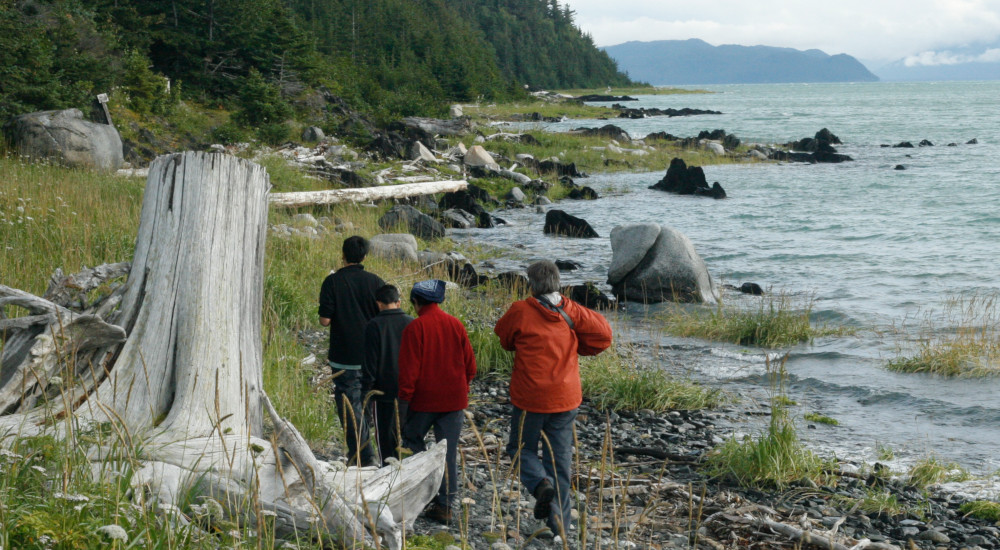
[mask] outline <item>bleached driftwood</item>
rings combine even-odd
[[[102,476],[120,466],[122,450],[141,442],[142,454],[131,480],[138,500],[171,515],[183,496],[200,496],[230,521],[255,526],[258,513],[273,515],[279,533],[325,534],[349,546],[382,544],[397,550],[401,543],[401,526],[413,520],[434,495],[444,474],[446,445],[440,444],[390,467],[357,471],[318,461],[293,425],[279,416],[263,392],[261,332],[264,257],[269,183],[265,169],[248,161],[220,154],[186,153],[158,157],[150,167],[132,266],[121,264],[102,266],[68,277],[55,273],[45,299],[0,285],[0,335],[5,339],[0,363],[0,428],[3,433],[31,434],[62,430],[65,423],[50,420],[72,413],[77,424],[108,423],[120,437],[117,448],[95,447],[88,450],[94,472]],[[128,281],[88,305],[88,291],[128,272]],[[7,305],[23,306],[30,315],[9,319],[2,313]],[[264,410],[274,427],[273,440],[264,439]]]
[[[378,200],[402,198],[438,193],[459,191],[467,189],[468,183],[464,180],[447,180],[439,181],[370,187],[340,189],[305,192],[273,193],[268,197],[271,205],[293,208],[314,205],[322,205],[346,202],[364,202]]]

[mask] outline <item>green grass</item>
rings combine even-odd
[[[707,458],[706,471],[710,476],[730,478],[743,487],[782,488],[805,479],[820,483],[826,481],[829,463],[804,447],[798,437],[795,426],[786,409],[775,397],[785,395],[785,378],[784,359],[778,365],[768,362],[768,371],[771,378],[771,418],[767,430],[755,437],[748,435],[741,440],[731,439],[711,452]]]
[[[959,512],[966,516],[969,516],[996,523],[1000,522],[1000,503],[992,501],[979,501],[964,502],[959,508]]]
[[[864,497],[859,499],[835,494],[834,500],[844,508],[856,509],[870,515],[882,515],[896,518],[907,516],[922,518],[926,515],[926,509],[918,506],[912,506],[900,503],[898,497],[888,490],[873,487],[867,489]]]
[[[882,444],[876,444],[876,455],[879,461],[891,461],[895,459],[894,451],[892,448]]]
[[[888,369],[899,372],[936,374],[944,376],[983,377],[1000,375],[1000,295],[994,294],[954,298],[948,301],[941,316],[932,312],[924,318],[916,344],[904,341],[897,344],[897,355],[885,363]],[[941,331],[940,326],[955,327],[946,331]]]
[[[830,425],[835,426],[839,425],[839,421],[831,417],[814,412],[809,412],[804,415],[804,420],[817,423]]]
[[[956,463],[952,462],[948,463],[942,461],[935,457],[931,456],[920,461],[910,468],[908,472],[909,481],[912,485],[922,488],[939,483],[965,481],[972,478],[971,474]]]
[[[604,88],[580,89],[557,90],[561,93],[575,96],[595,94],[606,95],[617,95],[615,96],[628,95],[632,96],[641,95],[675,95],[696,94],[715,93],[706,90],[665,87],[643,86],[633,86],[631,87],[614,87],[610,89]]]
[[[702,409],[716,407],[725,401],[720,391],[708,389],[691,381],[674,377],[659,368],[634,365],[617,350],[611,349],[597,356],[581,358],[581,375],[584,396],[600,409],[611,410],[634,410],[647,409],[658,411]]]
[[[812,305],[811,301],[797,301],[784,294],[771,294],[758,300],[737,302],[736,305],[721,302],[714,308],[681,304],[674,304],[661,315],[666,331],[677,336],[692,337],[770,348],[786,347],[810,341],[819,336],[849,333],[847,328],[814,327],[810,320]]]

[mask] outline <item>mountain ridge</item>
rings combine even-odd
[[[878,81],[878,77],[852,56],[845,54],[830,55],[818,49],[798,50],[793,48],[758,45],[748,46],[729,44],[714,46],[700,39],[687,40],[633,41],[603,48],[632,79],[659,85],[754,83]]]

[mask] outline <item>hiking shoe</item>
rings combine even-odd
[[[450,508],[445,507],[435,502],[430,504],[423,512],[423,517],[431,521],[443,524],[447,524],[451,521],[452,515]]]
[[[534,490],[534,496],[536,500],[533,513],[535,519],[547,519],[551,513],[551,503],[555,495],[555,491],[551,484],[547,479],[543,479]]]

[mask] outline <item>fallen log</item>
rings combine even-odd
[[[306,537],[319,533],[349,547],[401,547],[401,525],[412,522],[437,491],[444,474],[446,445],[442,442],[395,465],[376,470],[349,468],[319,461],[292,424],[278,416],[263,390],[261,325],[269,182],[265,169],[249,161],[221,154],[185,153],[158,157],[150,167],[132,266],[113,263],[66,278],[56,272],[46,299],[0,285],[0,337],[6,338],[0,359],[0,445],[10,445],[17,437],[45,433],[72,439],[75,429],[106,423],[118,435],[115,442],[88,443],[87,456],[97,477],[131,469],[130,480],[136,502],[169,516],[186,498],[219,508],[208,520],[254,526],[259,513],[275,516],[281,532],[296,532]],[[88,305],[87,292],[109,279],[127,274],[129,278],[119,288]],[[27,309],[28,316],[9,319],[2,314],[7,304]],[[264,411],[276,430],[273,442],[263,438]],[[55,422],[70,414],[74,422]],[[58,377],[59,392],[49,392]]]
[[[404,198],[423,195],[458,191],[467,189],[469,183],[464,180],[447,180],[438,181],[357,188],[337,189],[306,192],[273,193],[268,196],[270,205],[293,208],[316,205],[324,205],[348,202],[365,202],[379,200]]]

